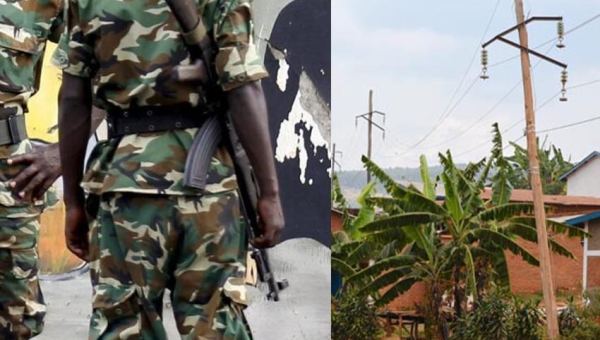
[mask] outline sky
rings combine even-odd
[[[385,139],[380,129],[373,128],[373,160],[382,167],[418,167],[420,155],[425,154],[430,165],[439,164],[438,153],[450,150],[456,162],[477,161],[488,155],[491,148],[492,124],[498,122],[506,146],[510,140],[526,147],[526,140],[523,136],[525,116],[519,50],[498,40],[487,47],[489,63],[487,80],[481,80],[481,44],[516,24],[514,0],[413,1],[397,0],[332,0],[332,141],[336,146],[336,161],[343,170],[363,169],[360,156],[367,153],[367,120],[354,118],[368,111],[369,90],[373,90],[373,109],[385,113],[385,123],[381,115],[374,115],[374,122],[385,128]],[[600,0],[524,0],[525,16],[562,16],[566,34],[563,41],[565,48],[556,48],[556,41],[539,46],[557,36],[557,22],[538,21],[528,24],[529,46],[535,50],[568,65],[568,86],[566,102],[559,102],[561,86],[560,79],[562,68],[531,55],[531,60],[536,112],[536,130],[541,131],[600,117],[600,45],[598,39],[600,28]],[[544,139],[562,149],[563,154],[575,163],[600,147],[600,119],[571,127],[538,134],[541,143]],[[516,31],[505,37],[518,43],[518,35]],[[512,147],[506,147],[505,154],[512,155]],[[594,20],[576,29],[581,24],[597,16]]]

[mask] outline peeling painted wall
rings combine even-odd
[[[256,42],[263,56],[270,77],[263,81],[270,117],[270,128],[280,184],[286,224],[284,239],[306,237],[314,239],[325,245],[330,246],[329,218],[330,210],[330,169],[331,163],[330,128],[330,90],[331,0],[255,0],[253,4],[255,23]]]

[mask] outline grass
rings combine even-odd
[[[64,223],[65,209],[62,200],[54,208],[45,211],[41,217],[41,226],[39,247],[40,257],[40,272],[43,274],[54,274],[63,273],[78,266],[82,261],[70,253],[66,246],[64,235]]]

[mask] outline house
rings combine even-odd
[[[567,195],[578,196],[583,196],[600,197],[600,171],[600,152],[594,151],[558,179],[562,181],[567,180]]]
[[[564,222],[569,225],[581,227],[592,236],[583,241],[583,249],[582,260],[583,264],[582,273],[582,285],[584,290],[600,288],[600,271],[596,269],[600,268],[600,211],[595,211],[597,212],[573,217]]]

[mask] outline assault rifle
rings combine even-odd
[[[220,143],[224,140],[234,161],[235,171],[239,188],[243,221],[248,231],[250,240],[255,238],[259,232],[257,206],[257,202],[260,195],[248,157],[237,136],[228,112],[226,96],[217,84],[216,70],[214,66],[215,49],[193,0],[166,0],[181,28],[183,37],[193,59],[196,64],[189,67],[179,66],[179,78],[201,79],[204,100],[212,114],[202,125],[193,143],[186,161],[184,180],[185,185],[203,190],[206,184],[207,175],[212,156]],[[266,297],[270,300],[279,301],[279,291],[284,289],[289,285],[287,280],[277,282],[272,271],[266,250],[253,248],[250,244],[251,256],[256,262],[260,281],[268,283],[269,291]]]

